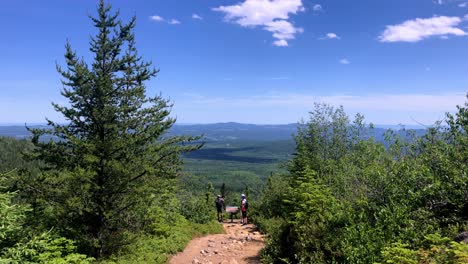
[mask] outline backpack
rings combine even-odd
[[[246,211],[248,208],[248,201],[249,200],[245,199],[245,202],[244,207]]]

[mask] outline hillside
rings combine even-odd
[[[273,173],[284,172],[283,164],[292,158],[295,146],[293,136],[297,131],[297,124],[271,125],[265,125],[243,124],[230,122],[228,123],[181,125],[174,125],[168,133],[172,135],[203,135],[205,144],[203,148],[197,151],[184,155],[184,171],[188,173],[187,181],[202,188],[210,181],[217,189],[224,181],[231,190],[242,191],[247,186],[251,186],[253,193],[258,192],[267,177]],[[30,137],[29,133],[24,126],[14,125],[16,126],[0,126],[0,136],[14,137],[18,139]],[[402,127],[390,126],[378,126],[366,134],[379,142],[384,142],[384,134],[387,129],[391,129],[404,136],[404,131],[394,129]],[[426,130],[418,129],[413,131],[418,135],[424,134]]]

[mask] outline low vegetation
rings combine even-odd
[[[429,128],[426,135],[418,137],[410,133],[403,138],[392,131],[386,133],[388,148],[363,134],[367,130],[363,117],[358,114],[352,123],[342,108],[336,109],[327,105],[317,104],[308,122],[302,124],[296,137],[296,154],[288,166],[288,174],[271,176],[256,206],[255,217],[258,225],[271,236],[263,253],[264,263],[467,263],[468,245],[453,240],[460,232],[468,230],[468,176],[467,172],[468,158],[468,103],[459,107],[455,115],[447,114],[446,121]]]

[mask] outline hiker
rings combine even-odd
[[[218,195],[215,201],[216,206],[217,210],[218,223],[219,222],[223,222],[223,215],[222,211],[224,207],[224,196]]]
[[[242,216],[241,223],[242,225],[246,225],[247,223],[247,218],[248,202],[244,193],[243,195],[242,193],[241,198],[241,218]]]

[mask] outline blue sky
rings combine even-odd
[[[379,124],[430,124],[444,117],[445,112],[454,111],[457,104],[463,104],[468,87],[468,15],[468,0],[354,0],[189,0],[112,0],[113,8],[120,9],[122,20],[127,21],[133,15],[137,16],[136,38],[140,54],[161,70],[158,76],[148,83],[148,94],[153,95],[160,93],[174,102],[172,114],[182,123],[238,122],[264,124],[294,123],[307,116],[314,102],[324,102],[334,105],[343,105],[349,114],[364,113],[367,121]],[[89,58],[89,37],[95,33],[87,14],[94,14],[97,1],[85,0],[0,1],[0,28],[2,39],[0,45],[0,123],[42,123],[46,117],[58,121],[64,120],[51,107],[51,102],[67,104],[60,94],[60,78],[55,69],[55,63],[63,65],[64,46],[67,38],[79,55]]]

